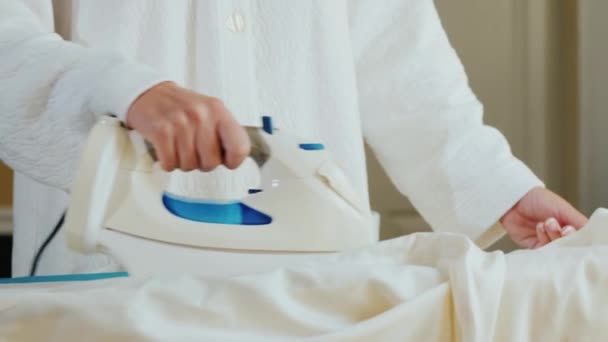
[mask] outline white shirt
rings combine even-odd
[[[482,123],[482,107],[469,87],[464,69],[446,37],[432,1],[411,0],[373,1],[326,1],[242,0],[218,1],[106,0],[102,1],[0,0],[0,158],[16,170],[14,275],[26,273],[36,248],[41,244],[66,205],[66,195],[60,189],[68,189],[77,171],[80,149],[97,115],[110,113],[124,119],[129,105],[145,90],[162,80],[172,80],[205,94],[221,98],[242,124],[258,124],[261,114],[271,115],[279,127],[324,142],[360,193],[368,198],[363,142],[365,138],[398,188],[407,196],[435,230],[461,232],[476,240],[494,241],[502,232],[488,229],[532,187],[543,185],[512,153],[500,132]],[[39,273],[63,273],[102,270],[112,264],[106,257],[84,258],[67,250],[62,235],[46,250]],[[238,188],[238,178],[220,173],[225,189]],[[177,182],[189,182],[187,176],[176,173]]]

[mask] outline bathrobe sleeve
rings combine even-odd
[[[506,140],[500,132],[482,123],[483,108],[471,90],[464,70],[443,29],[432,0],[386,0],[381,3],[371,0],[349,1],[349,10],[353,50],[355,55],[364,135],[368,143],[398,189],[412,200],[413,204],[434,230],[464,233],[484,247],[488,246],[504,234],[497,221],[505,213],[532,188],[544,185],[522,162],[514,157]]]
[[[52,15],[42,18],[41,13],[50,11],[51,3],[29,1],[28,5],[39,4],[41,8],[27,6],[25,2],[18,0],[0,0],[0,159],[17,171],[48,185],[68,189],[78,168],[80,150],[98,114],[113,114],[124,119],[129,106],[142,92],[163,80],[156,72],[144,66],[130,62],[113,53],[99,51],[62,40],[52,29]]]

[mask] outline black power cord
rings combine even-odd
[[[30,272],[30,276],[35,276],[36,270],[38,266],[41,257],[44,251],[53,239],[62,226],[66,215],[66,211],[64,211],[62,215],[52,231],[40,247],[37,252],[34,258],[32,263]]]

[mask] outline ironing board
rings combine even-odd
[[[126,272],[107,272],[105,273],[72,274],[58,275],[49,275],[25,277],[4,278],[0,278],[0,285],[11,284],[20,284],[43,283],[57,283],[72,282],[89,281],[102,280],[116,278],[128,277],[130,275]]]
[[[483,251],[462,235],[442,233],[420,233],[382,242],[374,246],[330,256],[306,265],[246,276],[210,278],[189,275],[142,278],[120,276],[94,281],[6,284],[0,286],[0,336],[10,341],[29,340],[62,341],[79,336],[94,341],[369,341],[600,341],[608,335],[608,211],[599,209],[581,231],[537,250],[523,250],[507,254]]]

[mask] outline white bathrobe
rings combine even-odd
[[[530,189],[543,184],[513,155],[500,132],[482,123],[482,107],[469,87],[462,65],[448,41],[431,0],[367,1],[344,1],[226,0],[218,1],[106,0],[102,1],[58,0],[0,0],[0,158],[17,171],[15,195],[14,275],[26,274],[34,253],[66,207],[67,191],[77,171],[80,149],[97,115],[112,114],[124,119],[130,103],[145,90],[163,80],[172,80],[205,94],[222,98],[242,124],[258,124],[260,114],[272,115],[278,126],[325,143],[361,194],[367,198],[367,188],[363,138],[368,142],[395,184],[412,202],[434,229],[461,232],[485,245],[499,237],[502,231],[489,228]],[[39,269],[41,274],[107,270],[113,267],[112,261],[102,256],[84,258],[68,251],[61,233],[46,251]],[[207,177],[222,177],[220,182],[210,180],[228,193],[245,185],[239,183],[240,177],[222,172]],[[192,175],[176,174],[177,183],[189,184]]]

